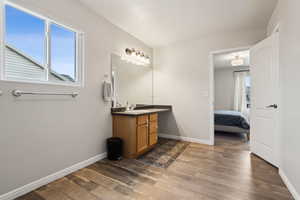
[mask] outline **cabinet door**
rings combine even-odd
[[[153,134],[149,134],[149,144],[150,146],[156,144],[158,139],[158,137],[157,133],[151,133]]]
[[[155,133],[157,134],[158,125],[157,121],[152,122],[154,121],[150,122],[149,128],[149,132],[150,134]]]
[[[150,117],[150,121],[157,121],[158,119],[158,114],[156,113],[152,113],[154,114],[150,114],[149,119]]]
[[[157,131],[158,127],[158,123],[157,120],[155,121],[150,121],[149,132],[149,145],[151,146],[157,143],[158,137]]]
[[[137,119],[137,125],[141,125],[148,124],[149,118],[149,116],[147,115],[141,115],[143,116],[138,116]]]
[[[141,125],[137,127],[137,151],[138,153],[148,148],[148,126],[147,124],[145,125]]]

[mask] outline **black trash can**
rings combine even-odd
[[[121,138],[116,137],[112,137],[107,139],[107,158],[110,160],[120,160],[122,158],[123,148],[123,142]]]

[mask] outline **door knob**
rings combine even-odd
[[[266,107],[267,108],[272,108],[277,109],[278,107],[278,105],[277,104],[273,104]]]

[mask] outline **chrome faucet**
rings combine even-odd
[[[131,104],[130,109],[133,110],[137,107],[136,106],[135,104]]]
[[[118,101],[116,101],[115,106],[118,108],[122,107],[122,103],[121,105]]]
[[[126,111],[133,110],[136,108],[136,105],[132,104],[129,104],[128,100],[126,103]]]

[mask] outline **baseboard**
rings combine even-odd
[[[281,177],[283,181],[284,182],[291,193],[295,200],[300,200],[300,196],[296,189],[293,185],[289,180],[287,176],[286,175],[283,170],[279,169],[279,174]]]
[[[160,133],[159,134],[158,133],[159,137],[166,138],[170,139],[179,140],[195,143],[210,145],[213,145],[213,142],[209,140],[205,140],[193,138],[186,137],[175,135],[173,135]]]
[[[69,167],[50,175],[33,182],[2,195],[0,195],[0,200],[12,200],[23,195],[28,193],[40,187],[56,180],[72,173],[78,170],[88,166],[106,157],[106,153],[102,153],[89,159]]]

